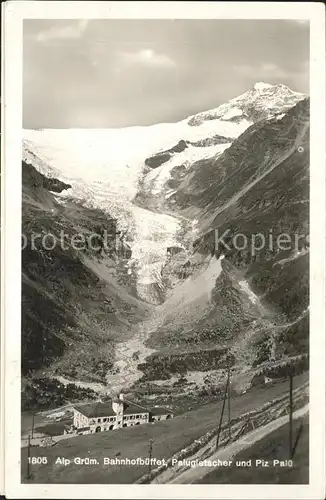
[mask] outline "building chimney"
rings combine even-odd
[[[122,401],[124,400],[124,395],[125,394],[121,393],[119,395],[119,400]]]

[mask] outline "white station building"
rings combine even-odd
[[[154,407],[149,409],[131,401],[125,399],[123,394],[120,394],[118,398],[105,402],[98,402],[93,404],[81,405],[74,407],[73,427],[78,434],[86,434],[117,429],[127,427],[144,424],[161,420],[165,420],[173,418],[171,410],[161,407]]]

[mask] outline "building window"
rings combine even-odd
[[[136,419],[140,419],[142,417],[140,415],[136,415]]]
[[[101,422],[101,418],[98,418],[97,421],[98,423]]]
[[[107,418],[103,418],[103,422],[106,422],[107,420]]]

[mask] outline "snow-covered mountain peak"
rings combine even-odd
[[[282,84],[273,85],[263,82],[257,82],[251,89],[223,104],[215,108],[193,115],[188,118],[188,125],[197,127],[202,126],[206,122],[213,120],[219,120],[239,124],[244,123],[244,120],[251,124],[257,121],[275,116],[294,106],[299,101],[307,97],[307,95],[292,91],[289,87]]]
[[[254,85],[254,89],[260,91],[264,90],[264,89],[272,87],[272,85],[264,82],[258,82]]]

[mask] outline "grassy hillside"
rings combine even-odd
[[[274,459],[284,461],[289,459],[288,442],[288,424],[274,431],[264,438],[253,445],[247,448],[234,457],[233,462],[252,460],[252,466],[248,467],[241,467],[233,466],[225,468],[221,467],[217,470],[209,473],[200,480],[197,484],[269,484],[273,485],[282,484],[309,484],[309,418],[294,420],[293,432],[295,438],[300,430],[300,436],[294,457],[292,467],[277,465],[273,468],[272,463]],[[261,467],[255,466],[257,460],[264,460],[272,464],[268,467]]]

